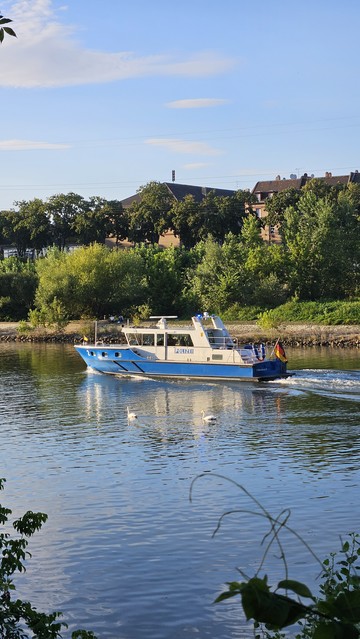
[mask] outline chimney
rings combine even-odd
[[[281,180],[281,176],[279,175],[276,176],[276,181],[280,181]]]

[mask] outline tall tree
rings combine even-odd
[[[11,244],[15,245],[19,257],[25,257],[27,249],[33,249],[40,250],[49,244],[50,238],[50,227],[43,201],[37,198],[33,200],[14,203],[19,207],[18,210],[3,211],[0,216],[1,233],[4,239]]]
[[[289,267],[289,289],[302,300],[334,299],[348,296],[355,293],[359,284],[360,250],[358,239],[360,235],[360,222],[356,206],[351,196],[351,191],[343,189],[319,199],[314,192],[309,190],[302,194],[297,206],[288,208],[285,213],[282,228],[284,247]]]
[[[187,248],[191,248],[198,242],[205,239],[210,235],[219,242],[223,242],[228,233],[240,235],[244,221],[251,211],[252,195],[245,191],[237,191],[234,195],[224,197],[216,196],[215,191],[209,191],[200,203],[195,201],[192,195],[188,195],[181,201],[174,202],[170,211],[171,227],[181,240],[181,244]]]
[[[169,229],[170,225],[169,211],[170,211],[173,198],[166,185],[158,182],[153,181],[142,187],[138,190],[140,201],[134,201],[128,210],[129,214],[129,239],[137,243],[147,241],[153,244],[158,242],[159,236]]]
[[[51,233],[50,222],[46,212],[46,208],[44,203],[40,198],[35,198],[30,201],[20,201],[14,203],[19,207],[18,212],[19,220],[16,226],[20,229],[22,228],[28,232],[29,242],[28,248],[32,248],[39,251],[50,244],[51,240]]]
[[[266,218],[266,224],[273,226],[280,226],[279,230],[281,234],[281,227],[286,209],[297,204],[301,196],[301,192],[293,187],[272,195],[274,196],[266,198],[266,210],[268,214]]]
[[[193,195],[189,194],[182,200],[175,200],[172,204],[170,212],[171,226],[176,236],[180,238],[182,246],[188,249],[192,248],[199,240],[200,216],[200,204],[194,200]]]
[[[125,240],[129,235],[129,217],[128,212],[124,209],[120,200],[111,200],[106,202],[103,209],[108,222],[109,235],[115,239],[116,247],[120,241]]]
[[[106,200],[97,196],[93,196],[87,201],[83,200],[81,209],[77,211],[70,225],[70,227],[77,239],[81,244],[88,245],[94,242],[100,242],[104,243],[109,230],[109,223],[107,215],[108,210]]]
[[[74,233],[73,228],[73,224],[77,215],[85,214],[86,208],[86,203],[83,197],[77,194],[71,192],[67,194],[59,194],[52,196],[47,200],[46,207],[47,213],[51,223],[53,242],[61,251],[65,248],[66,244],[72,237]]]

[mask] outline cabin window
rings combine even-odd
[[[154,338],[154,334],[143,334],[142,338],[142,342],[143,346],[154,346],[155,341]]]
[[[164,334],[157,334],[157,346],[164,346]]]
[[[180,346],[191,347],[193,346],[193,342],[191,336],[188,334],[168,334],[167,337],[167,342],[168,346]]]
[[[139,337],[141,337],[137,334],[127,334],[128,342],[131,345],[140,345],[139,341]]]
[[[223,358],[223,356],[218,354],[213,354],[212,356],[212,360],[222,360]]]

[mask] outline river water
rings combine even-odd
[[[265,546],[260,543],[270,527],[255,499],[275,517],[288,508],[292,511],[288,523],[320,559],[339,548],[339,537],[360,529],[360,354],[358,350],[317,349],[287,350],[293,377],[277,383],[213,383],[122,380],[91,373],[70,345],[1,344],[0,373],[1,476],[7,479],[0,502],[12,509],[14,518],[29,510],[46,512],[49,518],[43,529],[30,540],[27,573],[16,579],[18,596],[29,599],[41,611],[61,610],[69,627],[63,636],[80,627],[89,628],[101,639],[223,639],[252,637],[238,600],[213,604],[227,582],[242,579],[238,569],[251,577],[260,565]],[[294,534],[281,532],[290,578],[306,581],[316,592],[319,567],[308,549]],[[285,576],[277,547],[272,546],[263,566],[272,584]],[[203,424],[201,410],[217,415],[216,424]],[[126,406],[137,412],[137,422],[127,422]],[[213,535],[221,514],[236,511],[224,518],[219,530]]]

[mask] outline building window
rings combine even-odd
[[[255,209],[256,217],[260,219],[262,216],[262,212],[260,208],[257,208]]]

